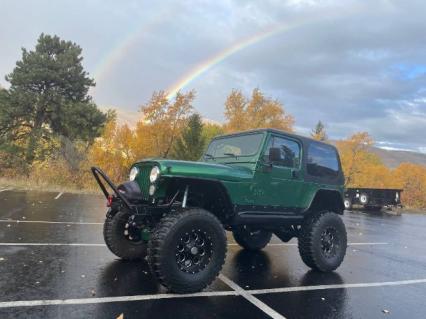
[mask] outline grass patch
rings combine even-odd
[[[12,188],[15,190],[32,190],[54,192],[81,193],[88,194],[100,194],[100,191],[98,187],[90,187],[78,188],[74,186],[66,185],[56,185],[41,179],[27,178],[20,177],[14,178],[10,178],[0,177],[0,189],[8,188]]]

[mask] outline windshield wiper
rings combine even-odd
[[[237,155],[233,153],[224,153],[224,155],[229,156],[235,157],[237,160]]]
[[[204,157],[208,157],[209,158],[214,159],[214,156],[210,154],[206,153],[205,152]]]

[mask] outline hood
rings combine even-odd
[[[158,165],[162,176],[170,177],[174,176],[191,177],[229,181],[240,181],[253,178],[253,172],[249,167],[238,166],[234,164],[225,164],[190,161],[173,160],[165,159],[148,159],[137,162],[134,166],[143,166],[144,164],[153,165]]]

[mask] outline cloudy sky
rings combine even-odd
[[[224,101],[232,88],[248,93],[257,86],[268,95],[281,101],[287,111],[295,116],[297,133],[307,134],[318,120],[325,122],[330,138],[343,138],[357,131],[368,131],[382,147],[386,147],[426,151],[426,1],[379,0],[359,1],[270,0],[254,1],[241,0],[189,1],[116,1],[104,0],[82,1],[39,1],[0,0],[0,86],[8,87],[3,77],[12,70],[22,47],[32,49],[40,33],[54,34],[77,43],[83,48],[84,66],[98,84],[91,93],[98,105],[105,107],[112,106],[119,108],[124,115],[133,116],[141,104],[147,102],[154,90],[195,89],[198,95],[193,106],[206,118],[223,122]]]

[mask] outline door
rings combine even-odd
[[[295,139],[276,135],[270,135],[267,146],[261,159],[261,164],[258,168],[255,174],[254,193],[255,201],[256,205],[263,206],[261,210],[267,210],[271,209],[279,211],[295,211],[300,205],[301,196],[303,184],[303,179],[301,167],[302,150],[301,143]]]

